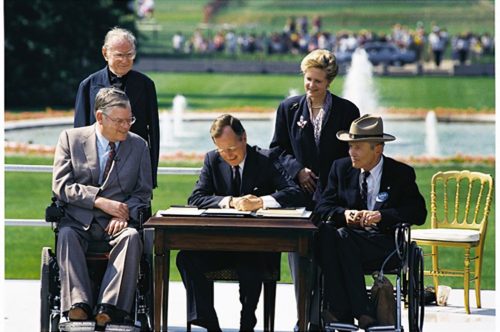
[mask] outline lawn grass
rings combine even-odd
[[[380,33],[389,34],[394,24],[399,23],[414,29],[418,21],[422,22],[427,32],[431,31],[433,23],[445,28],[453,35],[466,31],[479,33],[488,32],[493,35],[494,31],[494,1],[465,1],[461,0],[431,1],[385,1],[305,0],[271,0],[231,1],[228,6],[217,13],[209,24],[203,24],[203,7],[207,1],[191,1],[164,0],[156,2],[154,21],[162,28],[159,32],[143,31],[139,39],[141,53],[165,53],[172,52],[171,42],[173,34],[179,31],[185,35],[186,39],[190,38],[196,28],[200,28],[208,38],[226,26],[237,32],[254,33],[259,34],[264,33],[281,32],[287,19],[292,16],[296,17],[307,16],[310,25],[314,15],[321,15],[323,30],[333,33],[343,30],[358,32],[365,29]],[[147,21],[138,22],[140,28],[147,25]]]
[[[147,73],[155,82],[158,93],[158,100],[160,108],[172,109],[172,101],[176,94],[182,94],[187,98],[189,110],[227,109],[245,107],[261,107],[273,111],[283,99],[288,95],[289,89],[297,89],[301,94],[303,90],[303,80],[299,72],[299,65],[297,65],[297,75],[247,74],[186,73],[159,73],[153,72]],[[495,79],[488,77],[374,77],[374,84],[378,93],[379,103],[382,107],[416,108],[434,109],[439,107],[448,108],[472,109],[494,111],[495,104],[494,91]],[[330,91],[341,96],[345,77],[337,77],[334,81]]]
[[[5,228],[5,278],[10,279],[39,279],[40,249],[45,246],[53,247],[53,234],[49,228],[35,227],[14,227],[10,226]],[[26,173],[6,172],[5,177],[5,195],[6,199],[5,214],[6,218],[43,219],[44,209],[49,202],[50,194],[50,174],[40,173]],[[197,177],[184,175],[159,176],[159,187],[154,191],[153,210],[163,209],[173,204],[184,204],[192,189]],[[416,167],[418,185],[426,200],[428,210],[430,210],[430,179],[434,173],[440,170],[458,169],[462,168],[494,174],[494,166],[466,166],[457,164],[445,166],[422,166]],[[494,277],[495,253],[494,249],[495,227],[494,221],[495,207],[493,203],[486,241],[482,285],[482,289],[494,289],[495,281]],[[51,164],[51,158],[34,158],[12,157],[6,156],[6,164]],[[461,251],[443,251],[442,259],[458,267],[463,262]],[[282,282],[291,282],[287,259],[287,254],[282,254]],[[180,280],[175,263],[176,252],[171,252],[171,280]],[[459,278],[443,278],[442,283],[459,288],[463,286]],[[430,227],[429,218],[423,228]],[[431,284],[430,278],[425,284]],[[26,199],[29,195],[28,205]],[[424,248],[427,252],[430,248]],[[427,267],[430,262],[426,261]]]

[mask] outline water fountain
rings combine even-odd
[[[298,89],[294,88],[290,88],[288,92],[288,97],[298,96],[300,93]]]
[[[187,99],[182,95],[177,94],[173,100],[172,118],[173,124],[173,130],[174,136],[179,137],[183,136],[185,134],[183,130],[183,114],[187,107]]]
[[[425,138],[425,142],[427,154],[432,157],[439,156],[439,144],[437,128],[437,117],[434,111],[430,111],[426,114],[425,121],[425,131],[426,135]]]
[[[184,96],[180,95],[176,95],[173,99],[173,105],[171,113],[165,111],[160,113],[159,117],[160,119],[160,147],[178,147],[178,142],[175,138],[190,137],[192,136],[189,133],[185,132],[183,126],[183,121],[184,113],[187,107],[187,100]]]
[[[438,124],[435,113],[431,111],[427,115],[425,122],[421,121],[399,119],[384,118],[384,130],[398,137],[396,141],[386,146],[387,154],[397,156],[453,156],[458,154],[473,155],[494,155],[494,144],[484,144],[484,142],[494,142],[495,122],[467,123],[457,122]],[[162,153],[169,153],[177,151],[200,153],[213,149],[213,144],[209,137],[209,131],[210,121],[206,119],[189,119],[189,128],[185,123],[185,112],[188,103],[184,96],[178,95],[173,100],[173,106],[172,111],[160,113],[160,149]],[[363,113],[376,111],[376,100],[373,90],[373,78],[370,72],[365,71],[372,66],[367,64],[366,53],[360,51],[361,57],[354,56],[353,64],[346,80],[344,95],[357,104]],[[20,129],[13,125],[5,124],[5,142],[11,144],[32,142],[39,145],[54,146],[61,131],[72,125],[68,124],[47,127],[42,124],[24,129]],[[273,122],[268,119],[249,121],[243,120],[246,130],[251,140],[250,144],[265,147],[269,145],[274,128]],[[288,93],[293,94],[297,90],[291,89]],[[360,65],[357,60],[366,63]],[[439,142],[447,142],[440,146]],[[364,106],[366,102],[370,106]]]
[[[171,142],[173,137],[172,132],[170,114],[166,111],[164,111],[159,114],[160,128],[160,146],[166,146]]]
[[[348,71],[344,82],[343,97],[354,103],[360,110],[360,114],[377,113],[378,109],[378,104],[376,91],[373,80],[372,65],[365,50],[361,48],[357,48],[352,55],[351,65]]]

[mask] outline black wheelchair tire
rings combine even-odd
[[[40,332],[51,332],[50,309],[49,291],[50,275],[50,268],[49,264],[52,253],[50,247],[43,247],[41,255],[41,264],[40,277],[41,281],[40,296],[41,301],[40,312]]]
[[[149,331],[154,331],[154,298],[153,275],[154,277],[153,270],[153,259],[151,253],[144,258],[147,264],[146,270],[147,268],[148,273],[146,276],[146,282],[148,286],[148,290],[145,293],[145,300],[148,311],[147,315],[144,315],[144,319],[147,324]]]
[[[53,332],[59,332],[60,314],[52,314],[50,318],[50,331]]]
[[[424,301],[424,279],[423,254],[421,248],[417,246],[415,242],[410,243],[409,256],[409,261],[408,268],[409,266],[408,277],[408,310],[409,332],[421,332],[423,329],[424,312],[425,308]]]

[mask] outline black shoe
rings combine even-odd
[[[86,303],[76,303],[71,306],[71,307],[67,314],[68,319],[71,321],[82,321],[89,320],[92,311],[90,306]]]
[[[315,324],[313,324],[311,323],[309,327],[309,332],[320,332],[322,331],[321,327]]]
[[[330,311],[325,309],[321,312],[321,316],[325,325],[328,325],[332,323],[336,323],[340,322],[339,318],[337,318],[337,316]]]
[[[243,312],[242,310],[241,314],[240,325],[240,332],[253,332],[256,324],[257,323],[257,319],[255,315],[254,311],[248,312],[250,311]]]
[[[105,326],[110,323],[120,323],[121,319],[119,319],[119,316],[118,311],[114,305],[106,304],[99,304],[96,308],[96,313],[95,317],[96,325],[101,327]]]
[[[188,322],[192,325],[194,325],[202,327],[208,330],[206,331],[208,332],[222,332],[222,331],[217,320],[209,320],[201,319],[198,319]]]
[[[370,327],[377,325],[377,320],[369,315],[361,315],[358,319],[358,324],[359,328],[366,330],[367,329]]]

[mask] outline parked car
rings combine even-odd
[[[378,64],[401,66],[405,64],[414,63],[417,59],[415,51],[411,50],[402,50],[395,46],[394,44],[386,42],[369,42],[360,47],[364,48],[368,56],[369,61],[374,65],[380,65]],[[335,54],[338,64],[351,63],[353,51],[336,51]]]
[[[370,42],[363,45],[370,61],[374,65],[383,64],[400,66],[402,65],[416,62],[417,59],[415,51],[411,50],[404,50],[400,49],[391,43],[381,42]]]

